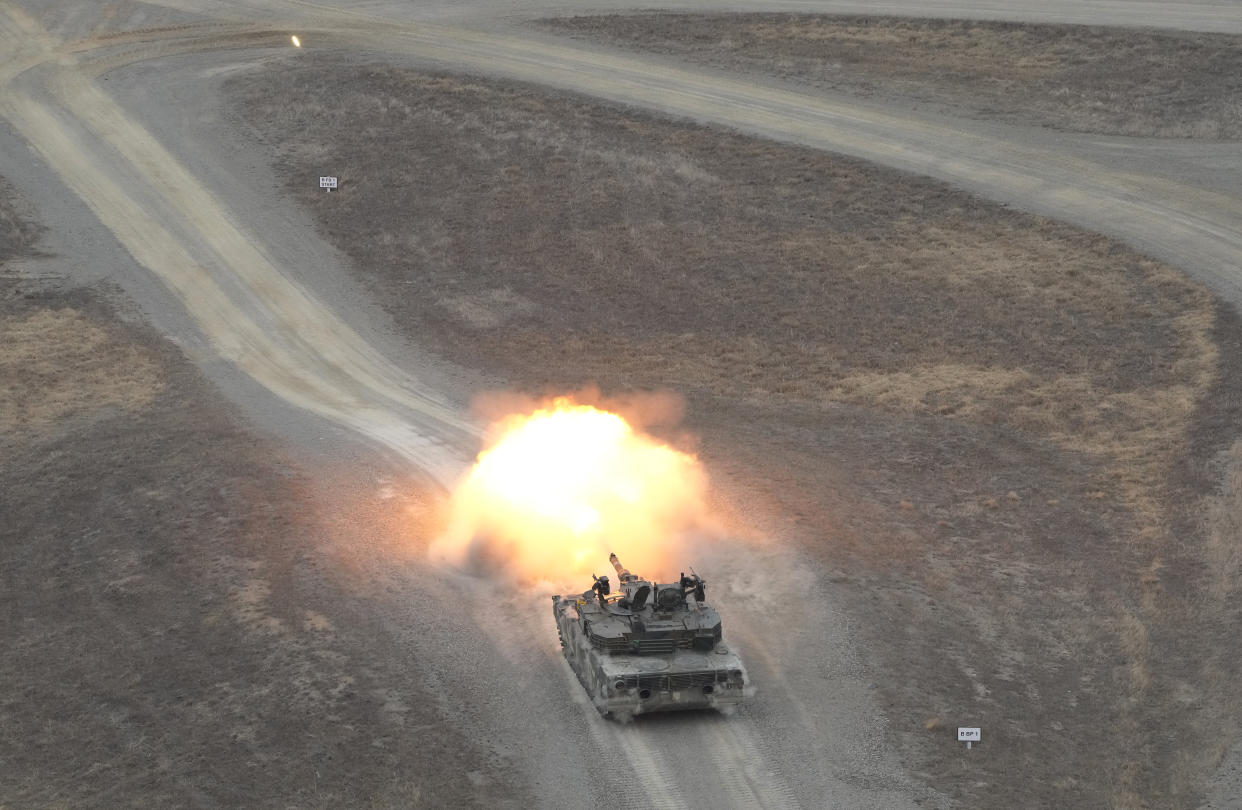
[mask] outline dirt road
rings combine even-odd
[[[253,169],[220,149],[204,163],[194,141],[175,138],[182,111],[107,88],[107,70],[177,53],[215,54],[215,62],[192,62],[162,79],[194,99],[192,87],[247,61],[227,52],[284,46],[291,30],[308,46],[355,49],[391,60],[503,75],[864,158],[944,179],[987,196],[1111,234],[1184,268],[1236,303],[1242,303],[1242,179],[1207,172],[1168,176],[1170,155],[1187,166],[1242,164],[1242,149],[1058,136],[930,118],[575,44],[562,44],[514,25],[515,19],[566,10],[534,3],[498,12],[484,4],[407,5],[395,3],[231,2],[177,2],[115,5],[107,18],[21,2],[0,2],[0,113],[45,168],[16,168],[14,174],[63,184],[178,304],[167,330],[229,362],[219,375],[252,380],[268,393],[249,396],[248,406],[261,413],[276,399],[350,431],[448,485],[476,447],[479,431],[460,412],[460,391],[434,384],[444,371],[407,354],[394,362],[390,345],[370,334],[349,305],[325,304],[330,289],[306,266],[318,239],[305,223],[274,220],[248,186]],[[691,745],[676,720],[619,728],[558,702],[574,691],[553,649],[531,663],[520,640],[544,635],[544,617],[524,603],[512,606],[517,638],[488,629],[486,608],[467,610],[455,629],[505,652],[523,685],[542,682],[542,691],[527,694],[499,675],[481,673],[460,688],[464,700],[498,694],[469,721],[481,732],[495,725],[518,727],[530,706],[557,717],[571,738],[523,754],[546,805],[627,786],[652,806],[800,806],[891,807],[945,803],[906,775],[891,753],[875,749],[880,718],[852,667],[851,640],[830,608],[805,620],[799,638],[771,641],[765,623],[744,618],[731,625],[765,688],[752,712],[698,725]],[[1063,4],[1043,5],[1037,14],[1062,21],[1159,25],[1227,31],[1242,31],[1242,18],[1211,4]],[[391,622],[438,610],[461,594],[416,570],[387,581],[418,593],[413,605],[393,603]],[[1006,5],[942,5],[943,14],[1019,15]],[[846,3],[755,3],[739,7],[858,11]],[[776,576],[796,578],[797,560],[775,552],[761,564]],[[140,303],[163,295],[132,274],[120,280]],[[832,697],[809,685],[811,671],[835,671],[839,676]],[[822,651],[791,668],[786,661],[809,637]],[[826,723],[803,709],[818,700],[828,707]],[[521,732],[495,732],[514,749],[522,746]],[[808,749],[828,756],[831,766],[805,760]],[[609,771],[603,783],[582,779],[583,772]],[[458,653],[463,670],[478,662],[470,653]]]

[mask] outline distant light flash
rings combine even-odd
[[[296,47],[301,48],[301,43],[299,37],[296,35],[292,35],[291,38],[292,44]]]

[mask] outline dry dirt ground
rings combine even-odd
[[[418,344],[534,393],[597,383],[607,391],[670,388],[687,396],[688,422],[720,487],[764,530],[795,540],[817,557],[853,610],[896,746],[914,773],[967,806],[1196,806],[1201,783],[1238,731],[1237,592],[1212,557],[1234,560],[1223,516],[1207,522],[1241,415],[1238,319],[1185,277],[1110,240],[990,204],[935,182],[855,162],[510,84],[428,75],[307,53],[306,58],[229,82],[239,113],[273,149],[290,187]],[[968,754],[950,740],[956,725],[982,725],[985,743]],[[342,187],[330,195],[311,190],[321,166],[333,166]]]
[[[554,32],[593,37],[625,47],[638,48],[729,69],[765,73],[814,86],[868,97],[893,98],[959,114],[1086,132],[1144,136],[1225,139],[1242,138],[1242,38],[1229,35],[1067,25],[923,19],[772,14],[652,14],[583,16],[541,20],[540,27]]]
[[[342,481],[319,469],[313,482],[273,444],[248,432],[221,397],[169,342],[147,328],[126,323],[116,316],[117,294],[107,289],[70,289],[59,279],[30,271],[45,267],[31,211],[20,212],[9,187],[0,188],[0,623],[0,807],[222,807],[507,806],[523,803],[523,784],[461,734],[426,690],[418,662],[388,651],[400,650],[351,576],[352,566],[338,528],[367,534],[362,512],[340,522],[324,504],[341,505]]]

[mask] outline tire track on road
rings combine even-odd
[[[168,286],[220,354],[279,397],[355,431],[394,450],[448,488],[455,482],[481,432],[407,373],[384,358],[339,317],[281,271],[218,201],[168,152],[77,69],[77,58],[53,47],[56,42],[9,2],[0,6],[6,20],[0,31],[0,49],[21,56],[5,66],[6,90],[0,102],[0,113],[141,264]],[[30,43],[36,43],[51,71],[47,102],[39,101],[13,80],[36,64]],[[210,255],[208,267],[183,240],[181,233],[192,233]],[[164,208],[157,212],[139,202],[139,192],[159,200]]]

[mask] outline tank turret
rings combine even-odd
[[[594,577],[595,586],[579,595],[553,596],[553,606],[564,655],[597,707],[603,714],[623,717],[644,712],[696,708],[725,708],[741,702],[749,688],[740,659],[724,645],[720,616],[705,600],[706,583],[692,568],[675,583],[659,583],[643,579],[624,567],[614,552],[609,558],[619,581],[618,591],[613,594],[608,577]]]

